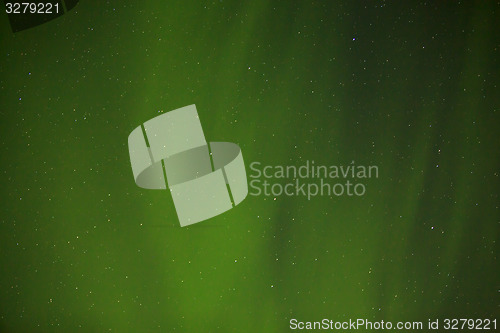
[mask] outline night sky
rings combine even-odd
[[[302,321],[365,319],[376,321],[423,321],[448,318],[499,319],[500,267],[498,263],[500,228],[500,93],[498,85],[500,63],[499,1],[225,1],[81,1],[71,12],[44,24],[13,34],[6,14],[0,14],[0,180],[2,208],[0,218],[0,332],[78,331],[83,332],[288,332],[290,318]],[[377,165],[379,177],[367,179],[364,196],[250,196],[227,213],[181,229],[169,191],[141,189],[134,183],[126,140],[133,129],[156,115],[195,103],[207,140],[238,143],[250,176],[250,164],[299,166],[311,160],[320,165]]]

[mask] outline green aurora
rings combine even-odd
[[[500,266],[498,262],[500,227],[500,95],[498,86],[500,50],[500,4],[496,1],[231,1],[81,1],[72,11],[50,22],[14,34],[5,14],[0,21],[1,212],[0,229],[0,332],[289,332],[291,319],[302,321],[365,319],[376,321],[426,321],[447,318],[499,319]],[[367,179],[364,196],[317,196],[309,200],[302,196],[250,196],[225,214],[181,229],[169,191],[143,190],[134,184],[126,137],[136,127],[160,113],[195,103],[207,139],[234,142],[241,147],[248,175],[253,161],[268,165],[301,165],[313,159],[317,165],[377,165],[379,177]]]

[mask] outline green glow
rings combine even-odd
[[[498,3],[493,1],[421,3],[332,1],[102,1],[97,4],[82,0],[72,11],[41,26],[13,34],[3,14],[0,29],[0,101],[2,213],[0,223],[0,331],[19,332],[62,330],[133,332],[288,332],[290,319],[307,320],[363,318],[390,321],[410,320],[427,322],[428,318],[493,318],[498,312],[499,168]],[[196,103],[205,135],[209,140],[236,142],[241,148],[247,170],[254,160],[266,165],[298,165],[312,159],[319,165],[378,165],[380,177],[367,180],[367,193],[362,197],[259,197],[249,196],[235,208],[215,218],[181,229],[168,191],[142,190],[134,184],[126,140],[133,128],[163,112]]]

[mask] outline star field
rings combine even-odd
[[[2,212],[0,218],[0,332],[68,331],[99,332],[289,332],[289,320],[353,319],[426,321],[430,318],[493,318],[498,315],[500,270],[497,260],[500,216],[499,99],[499,1],[422,2],[284,1],[102,1],[98,3],[82,0],[72,11],[46,24],[13,34],[6,15],[0,19],[0,135]],[[367,180],[367,193],[361,197],[250,196],[230,211],[201,223],[180,229],[172,199],[167,191],[146,191],[134,185],[126,138],[135,127],[158,114],[195,103],[207,138],[239,144],[247,167],[255,160],[265,165],[300,165],[313,160],[319,165],[378,165],[379,177]]]

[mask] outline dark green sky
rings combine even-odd
[[[289,332],[289,320],[358,319],[426,322],[430,318],[498,318],[500,274],[497,257],[499,252],[500,125],[498,1],[373,2],[343,1],[98,1],[81,0],[74,10],[46,24],[13,34],[6,15],[0,15],[0,144],[1,159],[0,280],[0,332],[82,331],[147,332]],[[131,130],[160,113],[196,103],[207,140],[236,142],[241,148],[247,169],[254,160],[266,165],[301,165],[307,161],[325,165],[378,165],[380,177],[366,181],[367,191],[363,197],[279,197],[249,196],[234,209],[202,223],[181,229],[169,192],[144,190],[134,184],[126,140]]]

